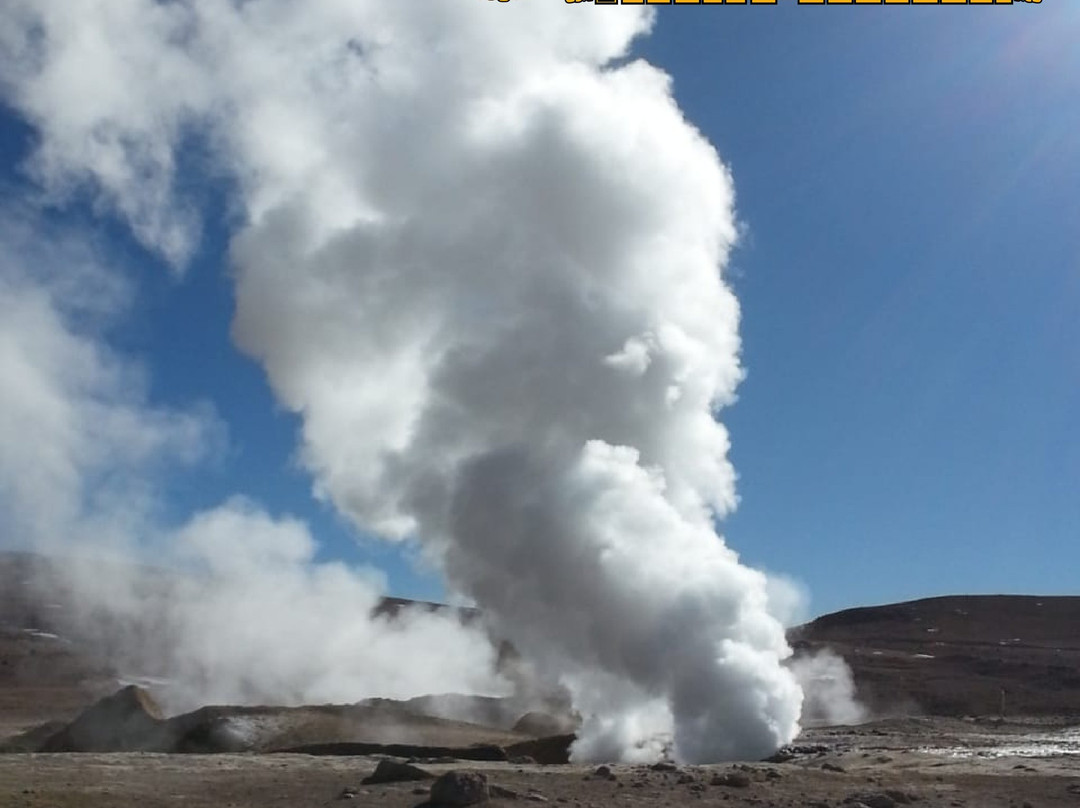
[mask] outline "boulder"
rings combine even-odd
[[[540,764],[569,764],[570,748],[576,738],[574,734],[546,737],[517,743],[506,747],[505,752],[508,760],[527,757]]]
[[[383,783],[415,781],[433,779],[434,775],[418,767],[395,760],[384,759],[380,761],[371,775],[363,779],[362,783],[366,785]]]
[[[862,805],[868,808],[895,808],[897,803],[894,799],[884,792],[863,792],[865,793],[853,794],[844,800],[844,804],[854,808],[854,806]]]
[[[567,716],[558,716],[543,712],[531,711],[521,716],[512,727],[512,731],[538,738],[567,734],[577,730],[576,722]]]
[[[737,788],[745,788],[751,785],[751,780],[749,776],[741,772],[727,772],[729,773],[718,774],[713,777],[710,785]]]
[[[430,794],[430,804],[442,808],[461,808],[487,801],[490,795],[487,779],[483,773],[478,772],[451,770],[441,776],[432,784]]]

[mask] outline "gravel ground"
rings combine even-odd
[[[545,766],[498,763],[418,763],[434,776],[455,768],[483,772],[499,790],[490,805],[548,803],[569,808],[599,808],[603,806],[821,806],[887,808],[897,805],[1010,808],[1080,805],[1080,751],[1075,744],[1078,728],[1048,723],[983,724],[945,719],[905,719],[849,728],[824,728],[806,732],[783,762],[667,767],[613,765],[606,771],[590,765]],[[0,804],[6,808],[149,808],[160,805],[193,808],[301,808],[308,806],[412,808],[427,801],[430,781],[365,785],[361,781],[375,770],[377,757],[320,757],[287,754],[201,755],[108,754],[0,754]]]

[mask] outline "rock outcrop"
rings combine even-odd
[[[160,708],[147,691],[132,685],[100,700],[83,712],[72,722],[46,740],[40,749],[45,752],[170,751],[168,725]]]
[[[487,777],[479,772],[452,770],[439,777],[431,786],[430,805],[442,808],[461,808],[487,801],[490,795]]]

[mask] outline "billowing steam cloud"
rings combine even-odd
[[[50,602],[74,598],[74,608],[63,617],[74,631],[122,673],[165,675],[172,684],[162,695],[173,710],[191,709],[206,703],[299,703],[352,702],[363,696],[409,697],[442,690],[496,694],[507,686],[493,674],[494,651],[479,627],[463,627],[451,614],[407,613],[397,620],[368,619],[385,589],[380,575],[314,561],[315,543],[305,526],[289,518],[274,519],[251,503],[234,498],[174,529],[162,525],[154,483],[162,483],[170,466],[194,463],[220,450],[224,428],[206,405],[184,412],[153,407],[146,399],[140,369],[105,345],[102,334],[130,301],[131,293],[122,278],[102,265],[100,251],[89,240],[47,228],[26,212],[0,208],[0,481],[1,547],[35,548],[64,558],[64,564],[44,580]],[[187,575],[159,576],[132,563],[140,559],[187,570]]]
[[[191,170],[227,178],[241,222],[230,248],[237,295],[235,342],[264,366],[279,401],[302,416],[302,457],[320,495],[360,526],[389,538],[418,537],[456,589],[477,601],[499,630],[545,673],[568,686],[585,721],[575,752],[580,758],[651,759],[667,746],[683,760],[700,761],[766,754],[796,735],[802,700],[781,626],[771,613],[765,576],[740,564],[712,527],[736,502],[726,431],[714,418],[740,382],[737,303],[719,274],[736,235],[731,180],[713,149],[680,115],[665,74],[642,62],[618,62],[653,20],[647,11],[535,2],[296,0],[105,0],[77,5],[59,0],[10,0],[0,36],[6,95],[42,136],[30,170],[53,198],[84,190],[128,221],[137,237],[181,268],[199,235]],[[236,505],[192,523],[216,548],[236,542],[230,521],[258,518]],[[306,540],[292,526],[269,526],[273,560],[307,560]],[[312,593],[336,582],[329,574],[310,581]]]

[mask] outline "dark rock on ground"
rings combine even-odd
[[[460,808],[486,801],[491,796],[486,776],[479,772],[452,770],[437,778],[431,787],[430,804],[442,808]]]
[[[574,734],[552,736],[510,745],[505,748],[506,758],[529,757],[539,764],[552,765],[569,763],[570,757],[570,747],[577,738]]]
[[[785,763],[795,759],[796,755],[789,747],[785,746],[772,755],[763,759],[763,762],[772,763]]]
[[[713,777],[711,781],[711,785],[716,786],[739,788],[746,788],[751,784],[751,780],[749,776],[742,772],[728,772],[730,773],[719,774]]]
[[[513,726],[513,731],[539,738],[566,734],[572,732],[577,728],[574,721],[568,717],[535,711],[531,711],[521,716]]]
[[[373,773],[362,780],[363,785],[381,783],[414,781],[434,779],[434,775],[420,768],[410,764],[388,759],[384,759],[378,763]]]
[[[867,808],[895,808],[897,802],[886,793],[865,792],[851,795],[844,800],[844,804],[850,806],[864,805]]]

